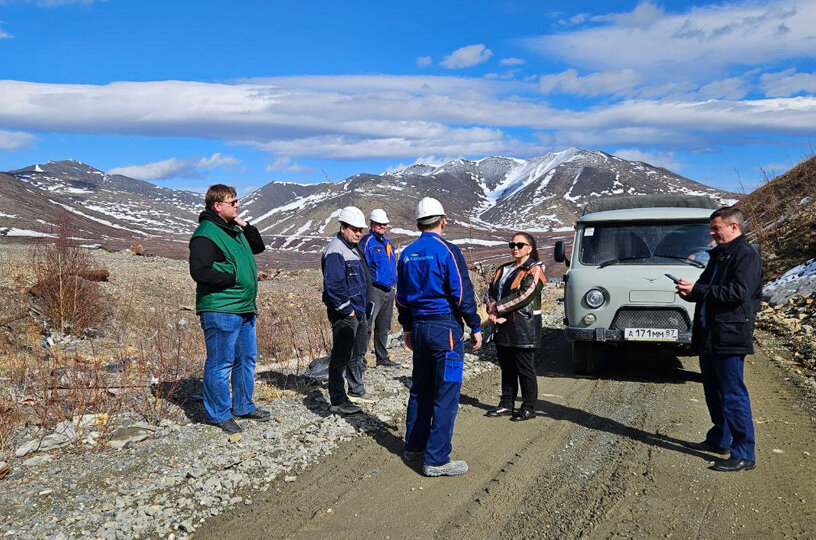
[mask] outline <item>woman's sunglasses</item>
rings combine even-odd
[[[513,241],[507,243],[510,249],[518,248],[519,250],[526,246],[530,244],[519,242],[511,242]]]

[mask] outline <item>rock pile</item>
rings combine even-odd
[[[757,315],[756,323],[758,328],[770,332],[783,339],[786,345],[793,353],[795,359],[807,369],[816,369],[816,340],[814,335],[816,331],[816,292],[808,296],[798,295],[789,298],[786,302],[774,305],[763,302]]]

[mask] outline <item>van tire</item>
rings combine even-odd
[[[572,357],[576,373],[582,375],[593,375],[597,373],[603,362],[604,352],[600,346],[592,342],[582,341],[576,341],[572,343]]]

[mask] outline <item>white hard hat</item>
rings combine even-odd
[[[341,210],[338,216],[338,221],[354,227],[364,228],[367,226],[363,212],[359,208],[352,206],[347,206]]]
[[[389,220],[385,211],[378,208],[371,211],[369,218],[370,221],[381,224],[388,224]]]
[[[430,197],[426,197],[419,201],[416,211],[416,219],[419,220],[425,218],[436,216],[444,216],[446,215],[443,207],[439,201]]]

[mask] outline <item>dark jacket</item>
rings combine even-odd
[[[356,244],[350,244],[339,232],[324,249],[321,259],[321,267],[323,275],[323,289],[322,301],[331,312],[339,313],[345,316],[350,316],[353,310],[357,319],[362,319],[366,312],[368,301],[368,290],[370,286],[370,278],[365,259]]]
[[[497,345],[522,348],[537,348],[540,343],[542,329],[541,308],[541,292],[546,281],[543,264],[529,257],[522,265],[514,269],[513,262],[505,264],[497,269],[488,291],[489,298],[495,302],[499,317],[506,318],[505,322],[495,326],[494,341]],[[511,272],[500,291],[499,289],[502,273]]]
[[[190,274],[196,283],[218,288],[226,288],[235,285],[235,277],[233,273],[219,271],[213,268],[213,263],[225,262],[226,258],[222,251],[210,240],[205,237],[198,236],[192,238],[189,245],[190,254],[189,259]],[[265,245],[257,228],[249,224],[242,230],[253,254],[259,254],[265,250]],[[199,223],[205,220],[211,221],[222,226],[226,226],[224,220],[213,210],[209,209],[202,212],[199,216]]]
[[[686,300],[696,302],[693,329],[693,340],[702,355],[743,355],[753,353],[753,333],[755,317],[761,301],[762,277],[762,267],[759,254],[746,240],[743,234],[730,242],[717,246],[711,250],[708,264]]]

